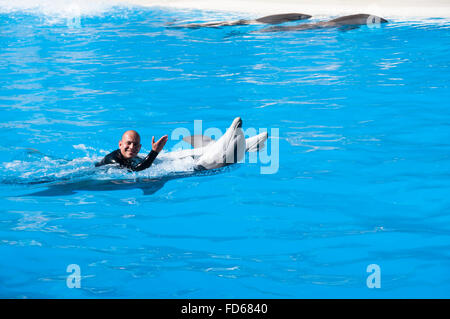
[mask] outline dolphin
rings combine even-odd
[[[144,195],[150,195],[155,193],[159,190],[169,181],[180,178],[184,178],[196,176],[216,174],[220,173],[222,168],[238,162],[243,158],[246,152],[256,152],[263,148],[268,137],[267,131],[246,139],[242,130],[242,118],[236,117],[230,126],[222,137],[215,141],[210,137],[201,135],[188,136],[182,139],[192,145],[193,149],[188,149],[159,154],[158,158],[159,162],[168,160],[173,161],[180,160],[190,157],[194,160],[194,171],[178,172],[163,176],[154,178],[112,179],[103,180],[92,179],[60,181],[53,183],[49,180],[44,180],[37,182],[28,184],[41,187],[43,186],[47,189],[34,192],[30,194],[18,196],[60,196],[71,195],[81,190],[92,191],[104,191],[137,189],[141,189]]]
[[[33,196],[53,197],[54,196],[66,196],[73,195],[80,191],[87,191],[91,192],[102,191],[108,191],[127,190],[140,189],[143,193],[143,195],[152,195],[162,189],[167,182],[178,179],[185,178],[215,175],[222,173],[231,167],[225,167],[214,170],[201,170],[173,173],[163,176],[151,178],[146,177],[142,178],[112,179],[94,179],[90,178],[81,180],[65,180],[51,183],[47,182],[43,182],[39,185],[29,184],[32,189],[44,187],[45,189],[35,191],[31,193],[15,196],[17,198]]]
[[[269,32],[292,31],[309,30],[313,29],[332,28],[336,27],[341,28],[356,28],[361,25],[367,25],[383,23],[389,22],[385,19],[377,16],[366,14],[355,14],[341,17],[327,21],[319,22],[315,23],[301,24],[293,26],[276,26],[263,29],[255,32]]]
[[[211,27],[234,26],[248,25],[259,24],[280,24],[286,22],[294,21],[303,20],[311,18],[311,15],[304,14],[300,13],[288,13],[284,14],[280,14],[265,16],[260,18],[247,20],[242,19],[235,21],[210,22],[206,23],[199,23],[179,25],[171,26],[173,28],[188,28],[195,29],[203,27]]]
[[[169,181],[174,179],[191,177],[194,176],[198,176],[198,173],[194,174],[193,172],[187,172],[185,173],[181,173],[155,178],[125,179],[111,179],[103,180],[91,179],[71,181],[62,181],[45,185],[39,185],[47,188],[46,189],[33,192],[28,194],[16,196],[14,197],[43,196],[64,196],[73,195],[80,191],[111,191],[122,190],[141,189],[144,195],[152,195],[158,191]]]
[[[255,152],[263,148],[268,137],[267,131],[246,139],[242,130],[242,119],[237,116],[233,121],[223,136],[216,141],[207,136],[199,135],[184,137],[183,140],[192,145],[194,149],[189,149],[160,154],[160,160],[175,160],[190,157],[194,158],[194,170],[208,170],[215,169],[239,162],[244,156],[246,152]]]

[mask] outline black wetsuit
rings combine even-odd
[[[95,164],[96,167],[109,164],[119,164],[121,168],[126,168],[133,171],[140,171],[146,169],[151,166],[154,160],[158,156],[158,152],[152,150],[147,156],[143,159],[139,157],[136,157],[129,159],[124,158],[119,148],[104,157],[101,161]]]

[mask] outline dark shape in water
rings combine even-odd
[[[223,172],[225,168],[213,169],[215,170],[202,171],[186,172],[155,178],[123,179],[115,179],[105,180],[89,179],[74,181],[68,181],[55,183],[47,185],[40,185],[46,187],[47,189],[20,196],[63,196],[72,195],[79,191],[111,191],[120,190],[141,189],[144,195],[151,195],[155,193],[163,187],[165,183],[171,180],[182,178],[210,175],[214,175]]]
[[[292,26],[279,26],[266,28],[256,32],[269,32],[292,31],[296,31],[316,29],[327,28],[340,28],[345,30],[357,28],[361,25],[374,25],[389,22],[385,19],[377,16],[366,14],[357,14],[353,15],[345,16],[328,21],[313,23],[303,24]]]
[[[281,14],[271,15],[251,20],[243,20],[245,19],[234,21],[225,21],[219,22],[199,23],[189,24],[174,26],[170,26],[173,28],[190,28],[195,29],[203,27],[211,27],[234,26],[246,25],[259,24],[278,24],[286,22],[294,21],[303,20],[311,18],[311,16],[306,14],[298,13],[288,13],[286,14]]]
[[[122,179],[112,180],[87,180],[72,182],[66,182],[47,185],[47,189],[29,194],[23,196],[63,196],[72,195],[79,191],[109,191],[120,190],[141,189],[145,195],[149,195],[153,194],[163,187],[166,182],[176,177],[164,177],[162,178],[153,178],[134,180],[126,180]]]

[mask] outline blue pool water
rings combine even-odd
[[[446,20],[394,21],[380,28],[334,29],[284,33],[257,33],[261,25],[206,29],[170,29],[170,24],[253,17],[243,15],[191,10],[127,7],[70,17],[17,10],[0,13],[0,148],[2,152],[0,180],[0,298],[406,298],[450,298],[450,142],[450,58],[450,29]],[[264,163],[248,161],[206,174],[193,174],[189,167],[175,167],[158,160],[149,170],[138,173],[94,169],[92,164],[116,148],[122,132],[134,128],[142,135],[143,155],[151,149],[151,136],[160,137],[182,127],[193,132],[194,120],[203,120],[203,129],[215,127],[224,130],[237,115],[242,117],[245,128],[279,129],[279,137],[272,133],[266,148],[280,159],[275,174],[261,174]],[[81,288],[68,288],[66,280],[70,263],[81,267]],[[373,263],[380,267],[381,288],[369,288],[367,267]],[[164,150],[171,151],[180,142],[170,138]]]

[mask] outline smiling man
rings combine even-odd
[[[154,137],[152,137],[152,151],[143,159],[137,156],[141,148],[139,133],[133,130],[129,130],[124,133],[121,140],[119,142],[119,149],[116,150],[107,155],[99,162],[95,164],[96,167],[109,164],[119,164],[121,168],[126,168],[133,171],[141,171],[151,166],[153,162],[168,140],[168,135],[161,137],[156,143]]]

